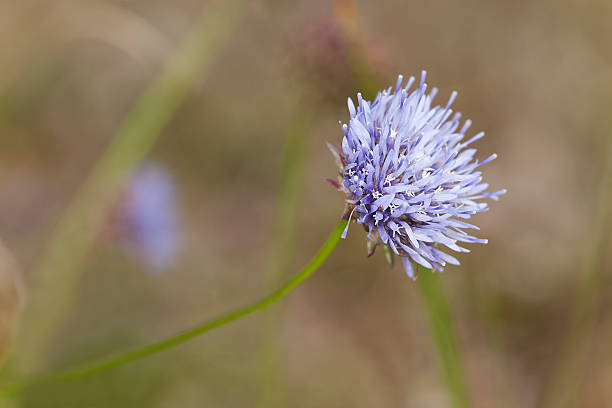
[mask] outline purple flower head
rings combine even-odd
[[[409,92],[416,79],[412,76],[404,87],[401,74],[394,91],[391,87],[379,93],[373,103],[365,100],[357,94],[357,107],[349,97],[350,122],[343,125],[344,134],[340,151],[330,145],[340,168],[340,181],[336,186],[347,195],[347,216],[366,228],[370,256],[378,245],[384,245],[401,258],[405,271],[411,278],[415,278],[413,261],[425,267],[441,271],[447,263],[458,265],[458,260],[443,251],[444,247],[457,252],[470,252],[457,243],[487,243],[486,239],[473,237],[464,231],[479,228],[461,220],[470,219],[472,215],[488,210],[488,204],[481,199],[488,198],[496,200],[505,190],[488,192],[489,184],[485,183],[478,167],[496,158],[495,153],[481,162],[474,158],[476,150],[468,146],[485,135],[481,132],[463,142],[471,121],[466,119],[461,125],[461,115],[449,109],[457,94],[453,92],[445,106],[431,106],[438,89],[427,92],[426,74],[423,70],[418,88]]]
[[[123,210],[123,221],[129,237],[145,262],[155,271],[160,271],[166,269],[173,263],[180,241],[179,234],[178,211],[173,181],[165,169],[153,163],[149,163],[142,166],[135,171],[129,184]]]

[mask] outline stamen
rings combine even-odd
[[[386,176],[384,184],[388,184],[387,183],[390,185],[392,181],[396,179],[396,177],[395,177],[391,174],[390,174]]]

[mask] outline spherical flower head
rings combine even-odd
[[[330,145],[340,168],[339,183],[331,182],[347,195],[347,218],[365,226],[370,256],[379,244],[400,257],[407,275],[415,279],[413,261],[427,268],[441,271],[447,263],[458,265],[457,259],[442,250],[449,249],[458,252],[470,252],[457,243],[487,243],[486,239],[476,238],[465,231],[479,228],[461,220],[470,219],[472,215],[488,210],[488,204],[481,199],[489,198],[496,200],[505,190],[490,192],[478,168],[496,158],[495,153],[481,162],[474,158],[476,150],[467,147],[485,135],[481,132],[464,142],[465,134],[471,123],[468,119],[461,125],[461,113],[454,113],[450,108],[456,96],[454,91],[445,106],[432,106],[437,89],[427,92],[426,74],[423,70],[418,88],[409,92],[416,79],[412,76],[404,87],[401,74],[394,89],[389,88],[379,93],[373,102],[367,101],[357,94],[357,107],[349,97],[350,122],[343,125],[344,135],[340,150]]]

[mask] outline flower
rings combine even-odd
[[[339,91],[355,84],[353,76],[350,72],[349,54],[351,45],[343,34],[341,28],[333,18],[311,18],[298,28],[298,35],[294,41],[293,63],[297,73],[303,77],[305,83],[314,84],[317,91],[322,91],[323,96],[339,96]]]
[[[470,252],[457,243],[486,243],[488,240],[470,236],[465,230],[480,229],[462,220],[489,209],[483,198],[497,199],[505,190],[490,192],[478,168],[496,158],[495,153],[481,162],[474,158],[476,150],[468,146],[485,135],[481,131],[466,141],[462,141],[472,121],[466,120],[460,127],[461,113],[454,113],[450,108],[458,93],[453,92],[445,106],[431,106],[438,89],[427,93],[426,72],[423,70],[418,88],[408,92],[416,79],[412,76],[402,88],[403,77],[399,75],[394,92],[391,87],[378,93],[374,102],[367,101],[357,94],[358,106],[349,98],[350,122],[342,125],[344,133],[340,150],[328,144],[337,160],[340,170],[339,183],[331,182],[347,195],[347,218],[363,224],[368,233],[369,257],[378,245],[383,245],[401,258],[405,271],[411,278],[415,278],[413,261],[427,268],[442,271],[446,263],[458,265],[458,259],[440,250],[444,247],[459,252]]]
[[[310,17],[297,27],[288,59],[291,77],[295,78],[306,96],[313,99],[315,106],[324,103],[336,103],[355,87],[358,82],[364,83],[374,76],[384,76],[392,64],[391,52],[370,33],[359,32],[359,36],[350,26],[355,23],[355,19],[352,1],[347,2],[337,2],[337,16]]]
[[[131,253],[139,257],[152,273],[158,273],[165,272],[175,261],[181,242],[181,232],[179,222],[179,208],[176,195],[174,181],[169,172],[162,166],[154,162],[146,162],[134,170],[119,201],[115,203],[109,218],[108,234],[112,239],[116,239]]]

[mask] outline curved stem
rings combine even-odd
[[[430,325],[437,349],[437,353],[449,393],[449,400],[454,408],[465,408],[469,406],[469,399],[462,376],[457,344],[452,324],[451,314],[440,283],[438,274],[431,273],[431,271],[419,266],[420,271],[418,275],[417,283],[421,292],[428,316]]]
[[[76,379],[114,368],[157,353],[188,341],[207,332],[265,308],[275,302],[280,300],[298,286],[318,269],[331,253],[340,239],[341,235],[347,224],[347,220],[341,220],[317,254],[311,260],[299,273],[273,293],[252,304],[225,315],[209,321],[182,333],[147,346],[120,354],[89,365],[49,375],[23,383],[14,384],[4,387],[0,390],[0,395],[13,395],[21,392],[31,386],[44,383]]]

